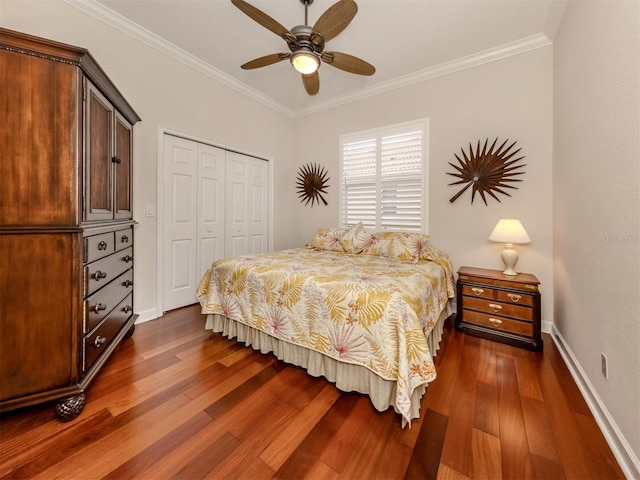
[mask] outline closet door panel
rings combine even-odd
[[[226,152],[222,149],[203,144],[198,144],[198,250],[197,254],[198,262],[198,278],[201,278],[213,262],[224,257],[225,182]]]
[[[266,252],[268,248],[268,193],[268,164],[266,161],[252,158],[250,168],[250,197],[249,222],[248,224],[250,240],[249,245],[250,248],[249,253],[259,253]]]
[[[163,245],[163,295],[164,301],[163,307],[165,311],[196,303],[195,291],[197,287],[196,263],[197,259],[197,143],[173,136],[166,136],[164,144],[164,171],[163,178],[166,197],[163,207],[163,216],[165,235]]]
[[[227,190],[226,201],[225,238],[225,253],[226,257],[242,255],[248,253],[249,242],[248,235],[248,220],[250,200],[249,195],[249,169],[250,165],[248,161],[249,157],[233,152],[228,152],[227,157],[227,173],[226,180]]]

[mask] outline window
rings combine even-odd
[[[428,233],[428,205],[426,188],[428,184],[428,165],[426,139],[428,119],[369,131],[340,136],[341,157],[340,168],[340,208],[342,225],[351,225],[361,221],[366,228],[374,230],[410,231]]]

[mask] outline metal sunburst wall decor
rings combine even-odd
[[[308,164],[301,167],[298,173],[297,180],[297,191],[301,200],[306,206],[310,201],[312,207],[316,201],[319,204],[321,200],[325,205],[329,205],[322,195],[327,193],[325,189],[329,186],[326,182],[330,179],[324,167],[314,164]]]
[[[521,171],[515,172],[527,164],[516,165],[524,156],[512,159],[520,152],[521,148],[511,152],[517,141],[505,148],[508,140],[506,140],[494,151],[498,139],[497,137],[487,151],[488,137],[482,148],[479,140],[475,151],[470,143],[468,156],[461,147],[464,162],[457,154],[454,154],[460,165],[449,164],[456,169],[457,173],[447,173],[462,180],[448,184],[457,185],[466,184],[457,194],[449,199],[452,203],[459,197],[471,186],[472,190],[471,204],[477,191],[487,206],[486,194],[501,202],[495,193],[512,196],[503,189],[518,189],[508,183],[523,181],[514,177],[526,173]]]

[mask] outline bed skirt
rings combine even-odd
[[[391,405],[398,414],[399,412],[395,405],[396,393],[396,382],[383,379],[365,367],[338,361],[313,350],[280,340],[268,334],[221,315],[208,314],[205,328],[229,338],[234,338],[243,343],[264,354],[272,353],[281,361],[304,368],[311,376],[318,377],[322,376],[335,384],[338,389],[347,392],[355,391],[369,396],[374,407],[381,412],[386,411]],[[428,343],[431,354],[435,356],[442,338],[445,320],[454,312],[450,300],[441,314],[428,339]],[[426,384],[415,389],[412,395],[409,420],[403,417],[402,426],[419,416],[421,398],[426,391]]]

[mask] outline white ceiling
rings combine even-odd
[[[377,67],[372,77],[350,74],[325,64],[320,67],[320,92],[315,96],[307,96],[300,77],[288,61],[249,71],[241,70],[240,65],[259,56],[288,51],[285,41],[251,19],[226,0],[66,0],[72,4],[128,32],[149,44],[179,59],[285,113],[294,116],[445,73],[549,44],[550,33],[562,14],[554,0],[357,0],[359,9],[354,19],[342,33],[327,43],[325,50],[343,52],[362,58]],[[255,6],[288,28],[304,23],[304,7],[300,0],[248,0]],[[315,0],[309,8],[308,24],[312,25],[336,0]]]

